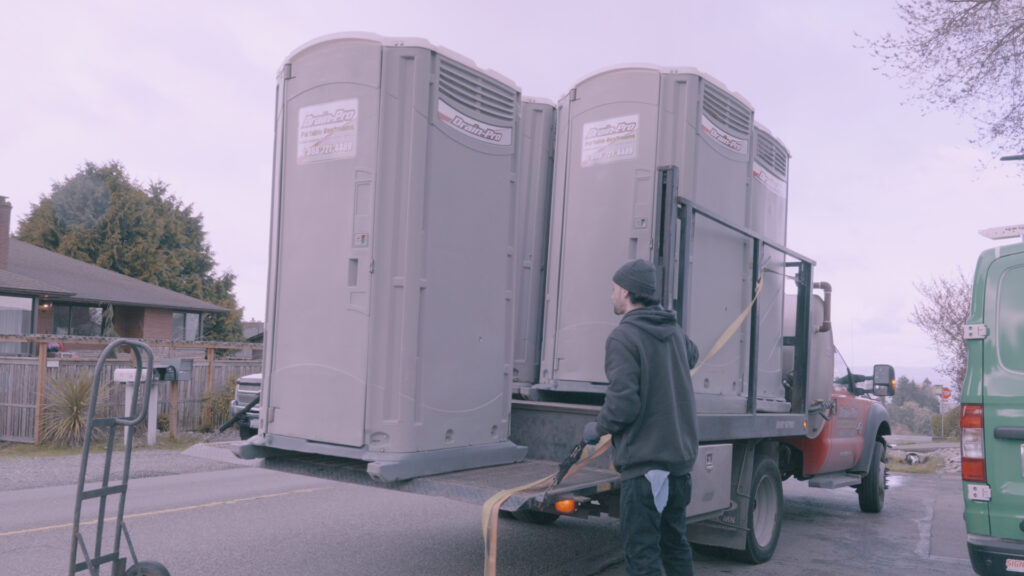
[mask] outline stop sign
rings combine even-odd
[[[951,389],[948,387],[943,387],[940,393],[940,397],[944,400],[950,399],[951,395]]]

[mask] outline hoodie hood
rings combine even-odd
[[[678,326],[675,313],[664,309],[659,305],[635,309],[627,313],[620,322],[624,325],[633,326],[649,334],[660,341],[670,338]]]

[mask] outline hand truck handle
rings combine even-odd
[[[93,387],[94,391],[99,389],[103,377],[102,368],[107,358],[113,355],[120,346],[128,346],[134,355],[136,367],[135,376],[133,383],[134,391],[132,396],[134,400],[126,417],[113,419],[117,425],[128,426],[133,426],[142,422],[146,417],[153,380],[153,353],[149,346],[139,340],[119,339],[109,344],[101,354],[94,377]],[[146,374],[144,386],[142,380],[143,361],[141,352],[145,352],[147,357],[145,366]],[[140,385],[142,389],[141,410],[139,400]]]

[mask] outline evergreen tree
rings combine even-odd
[[[241,319],[243,311],[238,306],[234,293],[235,275],[230,273],[215,274],[216,263],[206,239],[202,217],[171,194],[163,181],[144,187],[130,178],[120,163],[114,161],[102,166],[89,162],[74,175],[52,186],[52,193],[31,206],[29,214],[20,221],[16,237],[22,241],[227,308],[230,312],[224,315],[208,315],[204,323],[204,339],[234,341],[242,339]]]
[[[916,381],[910,380],[903,376],[898,379],[896,388],[896,392],[893,399],[893,405],[900,406],[911,402],[934,413],[939,413],[939,403],[934,393],[932,383],[927,379],[921,384],[916,383]]]

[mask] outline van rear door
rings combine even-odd
[[[983,349],[984,364],[983,411],[985,434],[985,453],[987,482],[991,489],[989,508],[991,537],[1024,540],[1024,526],[1021,521],[1024,516],[1024,253],[1017,249],[1009,253],[995,259],[986,277],[984,317],[988,332]]]

